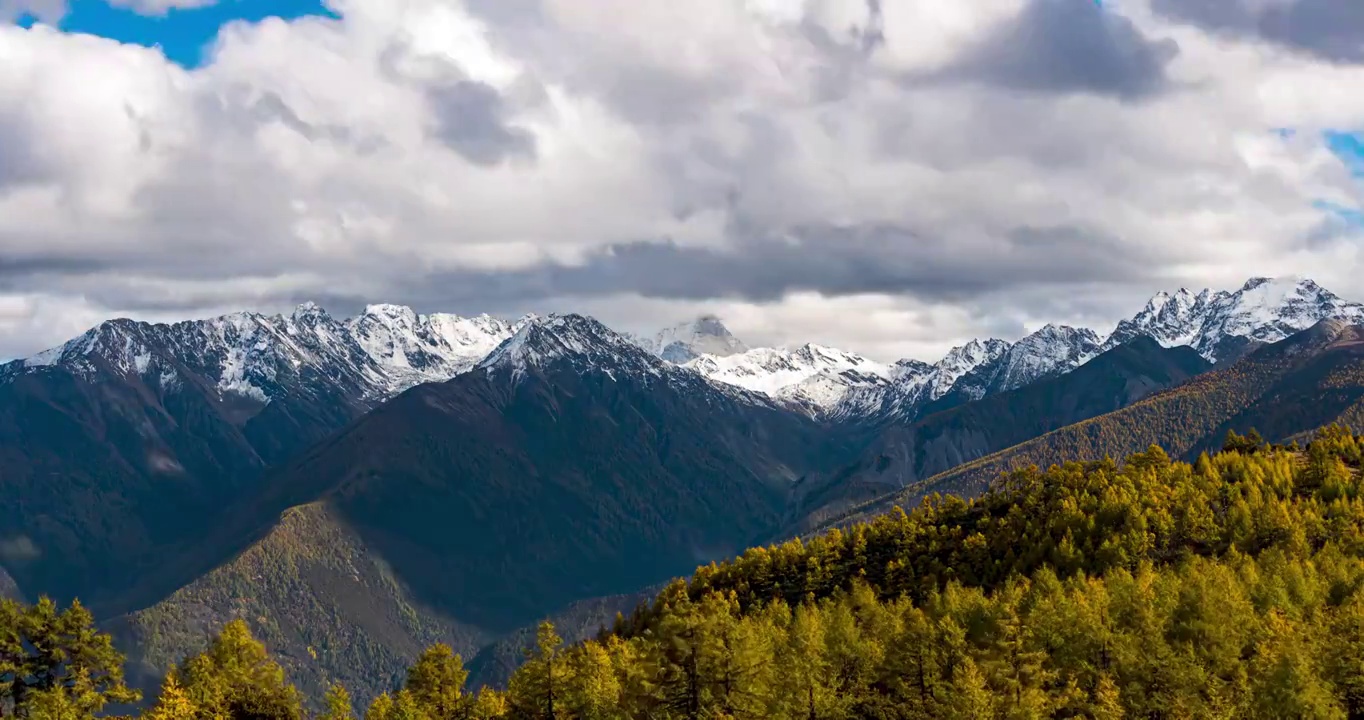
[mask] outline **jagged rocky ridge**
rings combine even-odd
[[[975,401],[964,401],[951,393],[925,405],[918,420],[884,426],[855,462],[828,477],[808,479],[801,489],[802,512],[793,513],[804,525],[792,528],[793,533],[807,529],[851,506],[933,476],[982,457],[1070,425],[1129,406],[1146,397],[1185,382],[1209,370],[1212,365],[1189,346],[1165,348],[1150,337],[1140,336],[1105,352],[1071,372],[1011,390],[994,393]]]
[[[1191,346],[1211,362],[1223,362],[1237,358],[1259,345],[1277,342],[1324,319],[1336,319],[1354,322],[1364,319],[1364,305],[1346,301],[1309,279],[1288,278],[1274,279],[1260,277],[1250,279],[1236,292],[1204,290],[1195,295],[1184,288],[1173,294],[1159,293],[1133,319],[1121,322],[1105,343],[1110,348],[1137,335],[1149,335],[1166,347]]]

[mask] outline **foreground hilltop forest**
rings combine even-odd
[[[172,667],[141,715],[149,720],[213,719],[440,720],[498,718],[875,718],[1364,718],[1364,438],[1333,425],[1318,431],[1305,447],[1266,445],[1257,436],[1229,433],[1222,451],[1183,464],[1156,446],[1130,457],[1014,471],[973,502],[933,495],[911,513],[899,511],[812,539],[750,550],[732,561],[702,567],[588,642],[566,646],[547,622],[505,690],[470,690],[461,658],[442,644],[426,649],[401,685],[357,708],[339,683],[323,698],[304,699],[240,619],[227,625],[203,651]],[[38,720],[77,720],[138,701],[122,680],[122,658],[78,602],[63,611],[44,599],[29,608],[8,600],[0,608],[0,712]]]

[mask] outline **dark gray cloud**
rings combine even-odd
[[[1071,227],[1020,228],[1004,237],[967,244],[933,242],[893,225],[857,227],[809,227],[784,236],[747,239],[726,250],[681,246],[672,242],[639,242],[612,246],[575,265],[548,263],[524,270],[491,274],[472,272],[443,273],[392,283],[398,302],[429,307],[499,307],[547,298],[600,297],[630,293],[658,299],[698,301],[723,298],[762,302],[778,300],[791,292],[812,291],[831,296],[882,293],[912,296],[927,301],[969,301],[1017,287],[1042,284],[1062,287],[1081,283],[1130,282],[1149,275],[1142,269],[1157,267],[1136,248],[1100,233]],[[354,307],[361,300],[340,295],[324,299],[329,307]]]
[[[507,105],[497,89],[483,82],[463,79],[432,87],[428,91],[428,99],[436,118],[436,138],[469,161],[484,166],[496,165],[513,158],[534,159],[536,155],[536,143],[533,133],[509,123]]]
[[[784,236],[766,236],[740,241],[729,252],[681,247],[671,243],[639,243],[617,246],[580,268],[555,268],[547,274],[567,294],[584,294],[604,285],[653,297],[688,299],[734,297],[758,301],[775,300],[792,291],[814,291],[833,296],[867,293],[907,294],[926,299],[963,299],[1008,286],[1038,282],[1064,284],[1085,279],[1130,278],[1133,272],[1133,249],[1100,234],[1067,227],[1017,229],[1005,237],[954,243],[926,237],[896,226],[873,225],[853,227],[806,227]]]
[[[16,279],[48,274],[69,275],[99,272],[109,269],[109,265],[98,259],[90,257],[12,255],[0,254],[0,290],[13,283]]]
[[[495,166],[512,159],[536,159],[537,141],[533,132],[514,124],[513,119],[518,112],[544,101],[546,94],[544,87],[530,74],[522,74],[504,94],[496,87],[470,77],[466,69],[448,59],[424,53],[414,46],[410,37],[401,36],[390,39],[377,58],[380,72],[393,83],[417,89],[423,96],[432,120],[431,136],[470,162],[483,166]],[[481,9],[508,23],[517,18],[528,20],[539,17],[538,2],[534,0],[509,0],[509,7],[499,9],[490,5]]]
[[[1195,24],[1206,29],[1243,36],[1257,35],[1267,40],[1302,51],[1333,62],[1364,63],[1364,3],[1357,0],[1287,0],[1283,2],[1266,3],[1261,0],[1153,0],[1152,6],[1157,12],[1174,19]]]
[[[1170,86],[1165,67],[1179,52],[1178,44],[1169,39],[1150,40],[1127,18],[1105,9],[1091,0],[1031,0],[1018,16],[967,51],[957,63],[927,79],[954,81],[974,81],[1018,91],[1045,93],[1091,93],[1135,100],[1158,94]],[[923,81],[917,75],[909,81]]]
[[[1162,266],[1133,245],[1096,231],[1067,226],[1019,228],[1002,236],[955,242],[930,239],[902,227],[883,225],[805,227],[783,235],[761,234],[737,221],[730,226],[735,236],[727,249],[684,246],[670,241],[621,243],[596,252],[577,265],[547,262],[523,270],[490,272],[466,271],[423,273],[405,265],[369,268],[363,280],[350,284],[341,276],[324,295],[284,289],[259,293],[252,305],[283,305],[312,300],[345,314],[373,301],[374,286],[386,288],[384,300],[430,309],[476,312],[558,298],[595,298],[627,293],[665,300],[702,301],[723,298],[760,302],[775,301],[792,292],[811,291],[831,296],[883,293],[909,296],[931,302],[973,302],[1018,288],[1033,286],[1063,287],[1086,283],[1133,282],[1152,275]],[[92,302],[137,312],[174,312],[218,304],[221,299],[183,290],[149,293],[146,283],[124,280],[114,268],[125,263],[156,276],[187,280],[171,263],[158,272],[148,258],[110,260],[107,265],[68,263],[55,259],[30,259],[26,267],[43,272],[44,277],[23,273],[17,261],[0,260],[0,282],[12,266],[17,285],[30,276],[37,287],[78,289]]]

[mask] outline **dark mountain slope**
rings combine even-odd
[[[78,596],[93,605],[130,590],[146,567],[161,562],[167,549],[192,539],[217,518],[220,510],[254,487],[264,469],[316,442],[374,405],[358,369],[333,363],[326,368],[296,361],[316,353],[299,336],[270,346],[276,354],[253,358],[257,376],[229,377],[240,360],[231,354],[239,346],[260,350],[256,335],[283,335],[257,318],[244,316],[236,322],[153,325],[123,320],[107,322],[36,361],[19,361],[0,367],[0,516],[13,519],[0,530],[0,547],[21,543],[30,550],[25,557],[0,557],[22,588],[64,599]],[[297,316],[290,321],[295,329],[317,318]]]
[[[384,566],[425,625],[462,629],[455,643],[512,631],[584,599],[632,592],[686,572],[701,562],[733,554],[774,532],[783,520],[792,479],[848,462],[850,450],[823,426],[751,393],[713,384],[691,371],[668,365],[586,317],[566,316],[530,323],[475,370],[445,383],[419,386],[388,402],[266,480],[269,489],[233,517],[234,540],[216,536],[202,553],[220,552],[232,542],[263,538],[203,578],[191,565],[178,566],[189,586],[129,620],[173,637],[188,634],[151,618],[226,617],[244,590],[225,587],[226,578],[254,576],[239,566],[264,543],[278,542],[280,525],[270,526],[283,508],[311,504],[347,530],[368,561]],[[254,595],[253,623],[295,625],[300,636],[346,645],[331,629],[294,620],[288,595]],[[368,600],[335,610],[342,623],[364,624],[365,607],[394,607],[394,598],[357,589]],[[286,585],[296,575],[290,563],[265,567],[264,586]],[[324,536],[313,547],[304,536],[298,555],[328,555]],[[319,674],[340,672],[327,660],[319,660]],[[303,595],[323,598],[330,592],[314,586]],[[332,657],[352,657],[357,651],[349,648]],[[287,573],[290,579],[267,577],[270,572]],[[385,689],[370,683],[361,692]]]
[[[0,465],[6,492],[0,495],[0,515],[9,518],[0,541],[29,547],[28,556],[3,558],[21,585],[59,597],[95,597],[123,586],[140,562],[151,557],[156,549],[183,536],[208,509],[223,502],[263,465],[239,428],[225,419],[212,401],[192,385],[168,393],[99,364],[83,377],[58,368],[0,385]]]
[[[819,482],[805,497],[806,529],[824,518],[857,503],[876,497],[1064,426],[1124,407],[1154,392],[1179,383],[1209,369],[1210,364],[1189,347],[1164,348],[1148,337],[1140,337],[1110,350],[1065,375],[972,402],[955,390],[926,407],[924,417],[912,424],[887,427],[854,464]]]
[[[1044,467],[1070,459],[1095,459],[1125,456],[1157,443],[1177,457],[1191,458],[1220,446],[1228,430],[1243,432],[1255,427],[1270,442],[1304,438],[1315,428],[1337,422],[1358,424],[1364,420],[1364,327],[1349,325],[1339,320],[1326,320],[1283,341],[1257,349],[1230,366],[1205,373],[1188,382],[1146,398],[1130,407],[1073,424],[940,474],[855,510],[850,516],[863,517],[896,505],[911,506],[931,492],[975,496],[1004,471],[1031,465]]]

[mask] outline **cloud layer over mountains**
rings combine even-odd
[[[922,0],[600,0],[332,0],[340,17],[225,25],[206,65],[185,71],[154,50],[56,30],[0,25],[0,356],[20,356],[54,344],[111,315],[171,320],[251,307],[274,311],[311,298],[344,313],[379,300],[460,313],[575,310],[631,330],[711,311],[756,345],[816,341],[890,357],[934,355],[972,335],[1017,337],[1047,321],[1106,326],[1157,289],[1234,285],[1249,275],[1300,273],[1349,293],[1358,267],[1360,228],[1348,212],[1364,199],[1348,158],[1332,152],[1323,134],[1364,128],[1364,53],[1355,38],[1364,18],[1342,2],[1212,3],[1187,0],[988,0],[953,4]],[[132,3],[154,13],[169,3]]]

